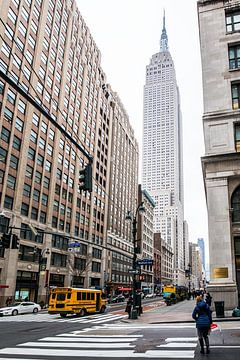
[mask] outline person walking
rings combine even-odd
[[[209,307],[211,307],[212,299],[212,298],[209,292],[207,292],[205,300]]]
[[[206,349],[206,353],[208,354],[210,353],[209,346],[209,340],[208,335],[210,330],[210,326],[212,322],[212,314],[210,309],[207,303],[203,300],[202,296],[197,296],[196,299],[196,305],[194,309],[192,314],[192,318],[196,321],[196,326],[198,334],[198,337],[201,349],[199,353],[204,354],[204,343],[205,341]]]
[[[131,312],[133,304],[133,298],[130,296],[128,299],[125,311],[126,312],[128,313],[128,317],[130,320],[131,316]]]

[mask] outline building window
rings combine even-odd
[[[38,209],[34,207],[32,207],[31,214],[31,219],[37,220],[38,218]]]
[[[10,160],[10,167],[16,170],[17,170],[18,166],[18,158],[13,155],[11,155]]]
[[[16,119],[15,128],[22,133],[23,132],[23,128],[24,124],[22,120],[17,117]]]
[[[6,173],[2,170],[0,170],[0,184],[3,184],[4,179],[4,175]],[[1,156],[1,155],[0,154],[0,156]]]
[[[7,93],[7,99],[10,103],[14,105],[15,104],[16,96],[16,95],[10,88]]]
[[[39,202],[40,196],[40,191],[36,189],[34,189],[33,194],[33,199],[34,201]]]
[[[232,69],[236,69],[240,68],[240,44],[232,46],[229,46],[229,52],[228,50],[229,56],[229,68]]]
[[[52,218],[52,227],[57,228],[58,224],[58,218],[54,216]]]
[[[10,188],[14,190],[15,188],[16,182],[16,178],[14,176],[10,175],[8,175],[7,183],[7,187]]]
[[[44,157],[42,155],[38,154],[37,159],[37,165],[40,165],[38,166],[43,167],[44,159]]]
[[[83,259],[75,257],[74,266],[74,268],[80,271],[82,271],[86,270],[86,259]]]
[[[3,127],[2,128],[1,135],[1,139],[7,143],[9,143],[10,133],[10,131]]]
[[[44,224],[46,223],[46,212],[41,211],[40,214],[40,216],[39,221]]]
[[[50,179],[45,176],[44,175],[43,186],[44,188],[49,189],[50,183]]]
[[[47,195],[43,193],[42,196],[42,205],[47,206],[48,202],[48,195]]]
[[[101,271],[101,263],[95,262],[93,260],[92,265],[92,272],[96,272],[100,273]]]
[[[28,216],[29,210],[29,205],[25,203],[22,203],[21,210],[21,214],[25,216]]]
[[[240,187],[238,187],[234,192],[231,199],[232,217],[232,222],[240,222]]]
[[[61,235],[53,234],[52,237],[52,247],[53,247],[63,250],[67,250],[68,248],[68,242],[69,242],[68,238],[65,237]]]
[[[229,32],[239,31],[240,29],[240,12],[239,10],[234,12],[228,13],[226,15],[226,31]]]
[[[4,208],[6,208],[12,210],[13,206],[13,198],[9,196],[6,195],[4,201]]]
[[[51,259],[51,265],[59,267],[66,267],[67,256],[65,255],[60,254],[52,252]]]
[[[25,183],[24,186],[23,191],[23,195],[30,198],[31,192],[31,186]]]
[[[34,161],[35,159],[35,157],[36,151],[30,147],[29,146],[28,153],[28,158]]]
[[[232,86],[232,106],[234,110],[240,108],[240,83],[233,83]]]
[[[8,152],[4,149],[0,147],[0,162],[2,163],[6,163],[7,153]]]
[[[21,145],[21,141],[18,137],[14,135],[13,142],[13,146],[12,144],[13,148],[14,148],[19,151],[20,151]]]
[[[237,124],[235,127],[235,141],[236,151],[239,152],[240,152],[240,124]]]

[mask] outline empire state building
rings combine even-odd
[[[179,91],[177,85],[174,64],[168,46],[168,38],[165,23],[165,15],[164,13],[162,33],[160,43],[160,51],[152,56],[149,64],[146,68],[146,79],[144,89],[144,110],[143,133],[143,156],[142,179],[142,185],[152,196],[156,204],[154,216],[154,233],[161,233],[161,237],[172,246],[174,254],[174,281],[179,284],[183,281],[184,259],[183,228],[184,224],[183,193],[183,174],[182,151],[182,128]]]

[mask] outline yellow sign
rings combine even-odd
[[[214,268],[213,271],[213,278],[228,278],[228,268],[226,267],[222,267],[220,268]]]

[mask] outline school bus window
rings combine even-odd
[[[91,294],[89,293],[87,293],[87,300],[90,300]]]
[[[91,293],[91,300],[94,300],[95,299],[94,294],[95,293]]]
[[[78,292],[77,295],[77,300],[81,300],[81,292]]]
[[[65,294],[61,293],[57,294],[57,300],[60,301],[64,301],[65,299]]]
[[[68,293],[67,295],[67,299],[70,299],[71,297],[71,293]]]
[[[86,300],[86,292],[83,292],[82,295],[82,300]]]
[[[54,300],[56,298],[56,294],[54,292],[52,295],[52,300]]]

